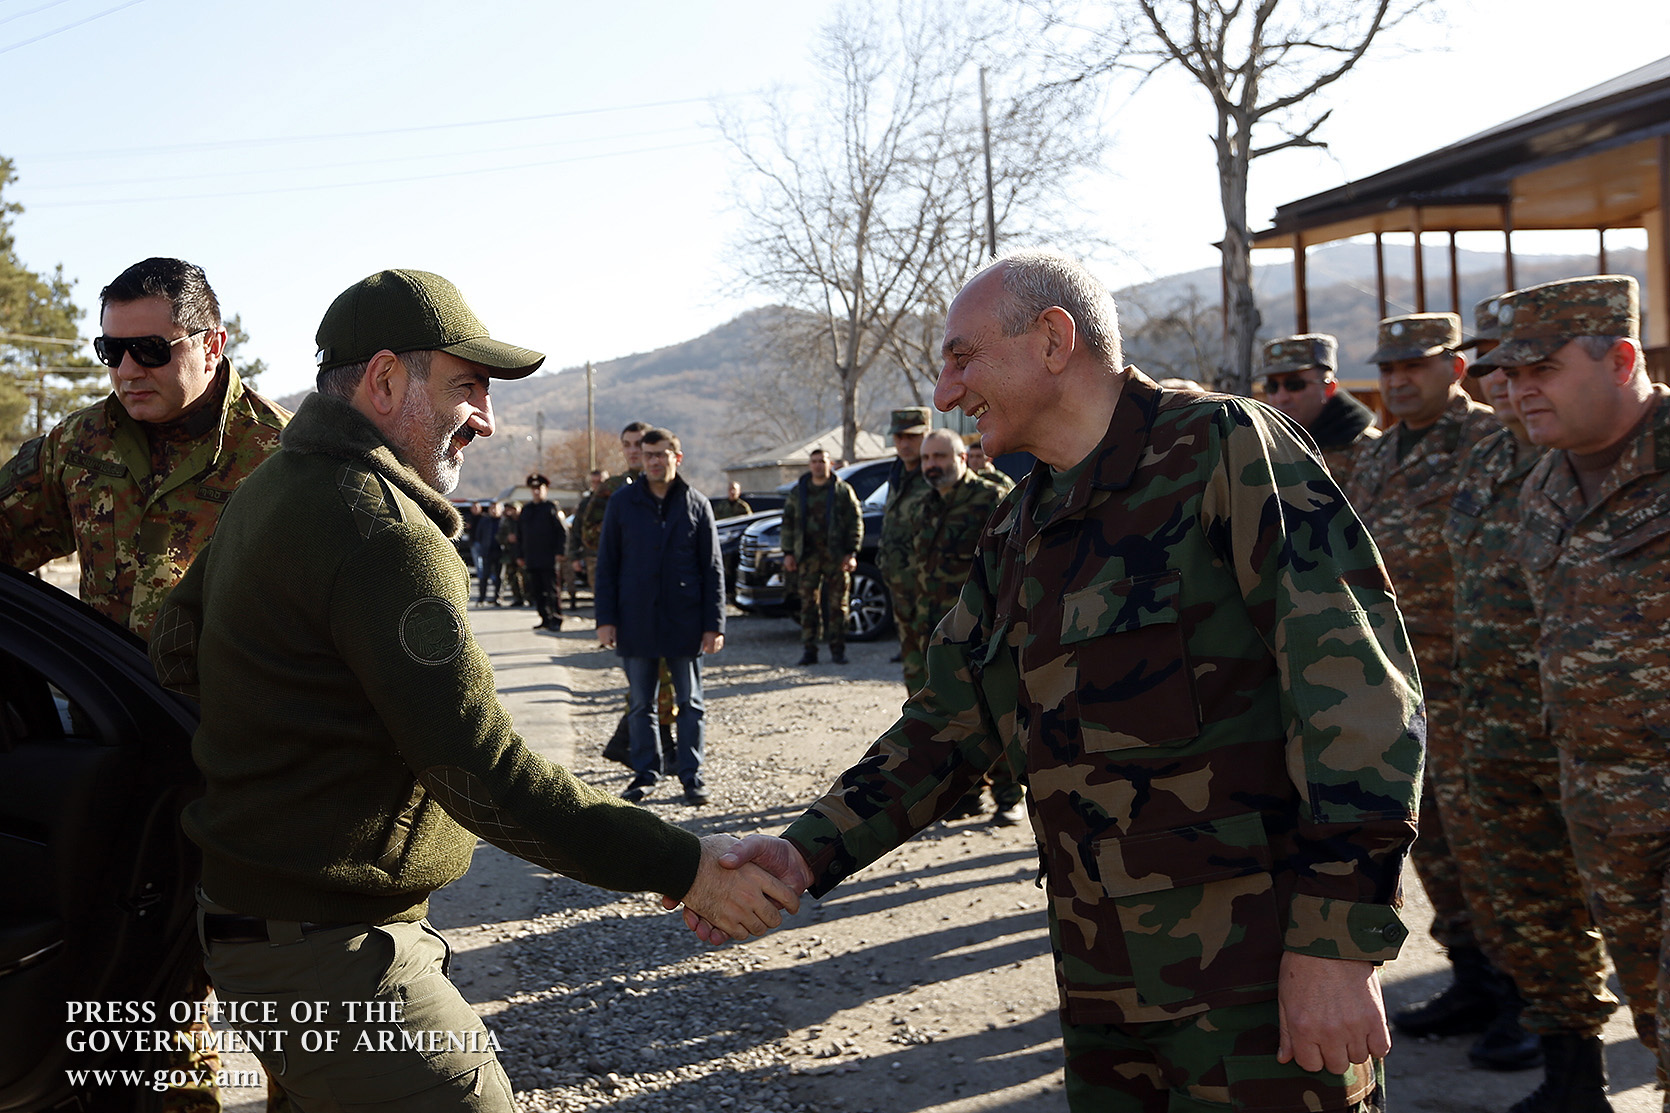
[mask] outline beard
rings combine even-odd
[[[395,424],[396,447],[403,460],[428,485],[442,495],[451,494],[458,485],[463,461],[461,453],[454,454],[452,440],[461,435],[468,441],[476,435],[467,426],[455,426],[453,417],[435,412],[426,391],[414,383],[407,391]]]

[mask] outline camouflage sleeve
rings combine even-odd
[[[1280,415],[1246,403],[1226,409],[1227,420],[1218,426],[1214,471],[1202,502],[1201,526],[1235,575],[1253,621],[1277,662],[1291,777],[1302,799],[1288,867],[1298,878],[1288,917],[1286,948],[1325,957],[1390,958],[1406,933],[1396,916],[1401,865],[1415,834],[1424,746],[1424,718],[1413,656],[1386,572],[1372,542],[1334,482]]]
[[[787,555],[796,555],[799,551],[800,530],[799,525],[799,488],[795,487],[789,490],[783,508],[779,535],[781,551]]]
[[[853,488],[841,480],[832,496],[839,499],[838,510],[841,531],[840,544],[836,551],[843,554],[858,552],[862,545],[863,537],[863,517],[859,501]]]
[[[0,562],[31,572],[48,561],[77,551],[70,507],[59,479],[57,429],[48,434],[25,442],[14,457],[0,470]]]
[[[987,668],[988,646],[995,647],[997,638],[988,639],[987,618],[993,603],[986,567],[977,562],[957,605],[941,624],[926,652],[927,682],[903,707],[901,716],[807,812],[783,833],[806,857],[815,879],[810,891],[820,898],[841,881],[929,826],[968,792],[1003,753],[1006,738],[1013,733],[1016,682],[1000,652]],[[989,709],[994,705],[1008,709],[1002,722],[996,720]]]

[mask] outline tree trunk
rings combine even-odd
[[[1237,121],[1237,130],[1231,135],[1226,121],[1217,138],[1218,169],[1225,222],[1221,263],[1226,306],[1223,356],[1216,389],[1251,396],[1253,355],[1262,318],[1255,301],[1252,287],[1250,236],[1246,218],[1250,155],[1250,133],[1246,122]]]

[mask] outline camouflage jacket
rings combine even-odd
[[[925,639],[954,606],[969,575],[982,534],[996,507],[1007,492],[973,472],[966,472],[947,497],[930,485],[927,495],[917,504],[917,516],[912,528],[913,545],[911,565],[917,595],[916,624]]]
[[[725,498],[713,501],[712,505],[716,521],[729,518],[743,516],[753,513],[752,507],[746,500]]]
[[[572,561],[584,558],[586,553],[581,543],[581,534],[580,525],[586,516],[589,503],[593,495],[589,492],[579,497],[565,539],[565,558]]]
[[[81,599],[142,637],[148,637],[160,607],[214,531],[224,505],[238,484],[279,446],[280,433],[290,416],[289,412],[243,386],[235,371],[230,371],[219,422],[165,475],[153,475],[151,451],[145,427],[130,417],[114,396],[69,415],[50,432],[25,443],[0,472],[0,561],[28,571],[59,556],[77,553],[81,562]]]
[[[1665,649],[1670,607],[1670,387],[1654,385],[1654,410],[1612,469],[1595,500],[1588,505],[1564,451],[1546,453],[1526,479],[1514,556],[1524,565],[1541,620],[1538,653],[1545,714],[1563,762],[1563,807],[1568,820],[1615,833],[1670,832],[1670,658]]]
[[[1520,486],[1544,450],[1518,439],[1506,427],[1476,443],[1465,460],[1443,532],[1454,571],[1454,668],[1461,700],[1462,721],[1474,753],[1486,757],[1529,760],[1553,760],[1554,752],[1542,720],[1540,688],[1535,682],[1537,626],[1529,585],[1511,550],[1520,525]]]
[[[596,558],[602,533],[602,524],[609,497],[617,491],[633,482],[642,472],[628,471],[603,480],[598,490],[587,497],[583,505],[577,510],[571,532],[578,535],[581,553],[588,558]]]
[[[1380,550],[1397,593],[1398,604],[1419,652],[1429,646],[1440,646],[1441,659],[1419,661],[1430,683],[1447,678],[1453,626],[1453,580],[1449,555],[1442,533],[1463,461],[1474,444],[1501,427],[1490,409],[1458,394],[1405,460],[1398,461],[1399,424],[1382,437],[1361,442],[1344,487],[1351,503]]]
[[[1242,398],[1167,391],[1130,371],[1103,441],[1042,525],[1033,510],[1052,476],[1043,464],[998,507],[958,603],[927,647],[928,682],[866,755],[786,833],[809,860],[819,895],[946,813],[1005,751],[1025,764],[1031,816],[1047,883],[1063,1015],[1069,1023],[1139,1023],[1186,1015],[1217,1006],[1273,998],[1283,949],[1376,962],[1393,958],[1406,932],[1396,914],[1399,872],[1416,825],[1424,727],[1412,659],[1389,582],[1371,540],[1296,428],[1271,409]]]
[[[1364,442],[1378,439],[1382,434],[1376,426],[1374,412],[1340,386],[1334,396],[1326,402],[1316,420],[1308,430],[1335,480],[1344,487],[1351,473],[1354,459]]]
[[[975,473],[977,476],[995,485],[999,490],[1000,494],[1005,495],[1014,488],[1014,481],[1005,473],[989,462]]]
[[[910,576],[910,562],[912,546],[911,523],[915,520],[916,506],[930,488],[920,469],[906,470],[897,461],[889,477],[890,487],[883,513],[882,526],[877,552],[877,567],[889,581],[908,581]]]
[[[782,551],[798,560],[815,550],[842,556],[857,552],[861,545],[864,531],[861,506],[852,487],[843,480],[832,476],[830,483],[820,490],[812,487],[809,475],[804,475],[789,492],[784,505],[780,535]]]

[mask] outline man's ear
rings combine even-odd
[[[395,354],[385,349],[378,352],[368,361],[357,395],[363,398],[374,417],[390,418],[400,409],[409,381],[409,376],[404,366]]]
[[[1620,338],[1612,347],[1608,353],[1608,370],[1617,385],[1626,384],[1633,378],[1638,357],[1637,342],[1627,338]]]
[[[1453,380],[1458,383],[1462,381],[1466,372],[1466,362],[1463,356],[1458,353],[1451,353],[1453,364],[1452,368],[1453,374]]]
[[[1325,399],[1331,399],[1336,395],[1338,388],[1338,381],[1334,379],[1325,380],[1324,387],[1324,393]]]
[[[1076,321],[1063,307],[1056,306],[1045,310],[1038,318],[1038,325],[1043,338],[1043,357],[1046,369],[1054,375],[1064,370],[1077,349]]]

